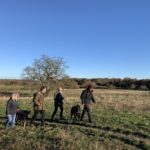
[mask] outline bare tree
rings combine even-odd
[[[42,55],[39,59],[35,59],[33,65],[31,66],[26,67],[23,71],[22,78],[23,76],[23,79],[39,80],[42,81],[49,81],[51,80],[63,78],[65,75],[66,77],[65,72],[66,67],[67,69],[66,62],[62,59],[64,58],[58,57],[56,57],[52,58],[46,55]]]

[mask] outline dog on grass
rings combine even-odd
[[[28,118],[30,117],[28,117],[31,112],[32,111],[24,110],[18,110],[16,114],[16,124],[20,123],[23,124],[24,128],[28,123]]]
[[[80,110],[80,105],[76,105],[75,107],[74,105],[71,109],[71,120],[73,115],[75,119],[76,120],[80,120],[81,113]]]

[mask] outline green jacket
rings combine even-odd
[[[91,91],[83,90],[81,96],[80,96],[82,104],[89,105],[91,102],[91,100],[94,104],[96,102],[94,97]]]
[[[44,101],[44,97],[43,93],[39,92],[35,93],[35,95],[33,101],[33,106],[34,110],[44,110],[45,109],[45,105],[44,107],[45,104]]]

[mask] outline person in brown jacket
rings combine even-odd
[[[39,92],[35,93],[33,96],[33,104],[34,114],[31,120],[30,125],[31,125],[36,118],[39,113],[41,114],[41,123],[42,127],[44,124],[45,114],[44,101],[44,97],[46,93],[47,88],[44,86],[42,86]]]

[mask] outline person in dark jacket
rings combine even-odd
[[[17,102],[19,94],[17,93],[13,93],[7,103],[6,108],[6,114],[7,118],[6,123],[6,128],[14,128],[15,126],[16,115],[18,107],[18,100]]]
[[[34,116],[33,114],[30,124],[31,126],[32,124],[40,112],[41,116],[41,126],[45,125],[44,124],[45,116],[45,110],[44,101],[44,97],[46,93],[47,89],[45,86],[42,86],[39,92],[35,93],[33,97],[33,102]]]
[[[85,114],[85,112],[87,112],[90,124],[91,122],[92,124],[91,113],[91,107],[90,109],[91,100],[94,104],[96,102],[93,95],[93,90],[91,85],[89,84],[85,90],[83,90],[80,99],[81,97],[81,102],[84,107],[81,115],[81,119],[80,119],[82,122]]]
[[[62,89],[63,88],[59,87],[54,96],[54,106],[55,108],[51,118],[51,120],[53,120],[55,115],[56,115],[58,108],[59,106],[60,110],[60,119],[64,119],[63,114],[63,102],[64,98],[62,94]]]

